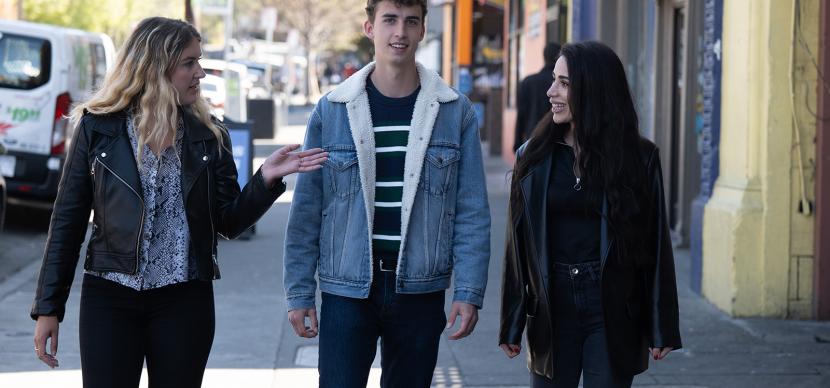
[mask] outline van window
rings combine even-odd
[[[93,74],[92,79],[92,86],[94,90],[100,87],[106,75],[106,60],[104,48],[101,44],[94,43],[90,44],[92,57]]]
[[[51,46],[48,40],[18,35],[1,33],[0,38],[0,87],[29,90],[45,84],[50,80]]]

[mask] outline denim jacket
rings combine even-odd
[[[405,160],[403,196],[401,210],[402,241],[398,259],[396,292],[413,294],[433,292],[448,289],[454,272],[454,300],[481,307],[486,284],[490,251],[490,218],[477,121],[470,101],[445,84],[436,73],[417,64],[421,88],[414,109]],[[304,144],[305,149],[321,147],[330,154],[322,169],[298,175],[286,232],[284,258],[284,284],[289,310],[315,307],[316,275],[322,292],[353,298],[368,298],[373,275],[371,235],[373,228],[376,171],[374,135],[365,83],[375,66],[372,62],[320,100],[310,117]]]

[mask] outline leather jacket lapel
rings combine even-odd
[[[607,195],[603,192],[602,199],[602,210],[601,214],[600,237],[601,270],[604,270],[608,255],[610,250],[610,246],[613,239],[609,234],[608,227],[608,206]]]
[[[213,134],[205,125],[200,122],[191,114],[184,110],[180,110],[180,114],[183,114],[184,130],[184,134],[182,146],[182,155],[181,184],[184,204],[187,205],[190,192],[198,177],[207,166],[214,155],[209,151],[205,141],[214,138]],[[228,150],[222,150],[225,152],[232,152]]]
[[[96,150],[95,158],[125,183],[143,199],[143,192],[134,151],[127,132],[127,124],[126,120],[114,120],[107,123],[107,128],[96,128],[97,131],[115,137],[110,145],[102,150]]]
[[[548,242],[549,238],[547,228],[547,190],[554,158],[550,155],[532,169],[521,181],[521,189],[523,197],[525,217],[530,230],[528,241],[533,242],[533,258],[538,261],[538,265],[542,274],[549,274]],[[548,276],[542,276],[546,291],[548,288]]]

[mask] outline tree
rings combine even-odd
[[[307,64],[306,71],[306,97],[309,101],[319,94],[316,66],[317,54],[324,50],[347,47],[351,46],[354,38],[361,33],[363,23],[365,19],[365,0],[270,0],[270,3],[278,8],[280,20],[298,32],[301,43],[305,48]]]
[[[164,16],[174,18],[182,18],[182,9],[165,0],[21,0],[23,19],[34,22],[74,28],[89,31],[105,33],[112,38],[117,47],[124,41],[137,22],[146,17],[153,16]]]

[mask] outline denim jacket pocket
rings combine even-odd
[[[357,152],[353,149],[330,149],[328,158],[324,164],[324,170],[329,182],[328,185],[331,191],[339,197],[344,198],[354,195],[360,189],[359,180],[359,174]]]
[[[460,152],[455,145],[430,145],[426,152],[423,175],[423,186],[426,191],[434,196],[443,196],[450,185],[455,176],[457,167],[457,163],[460,159]]]

